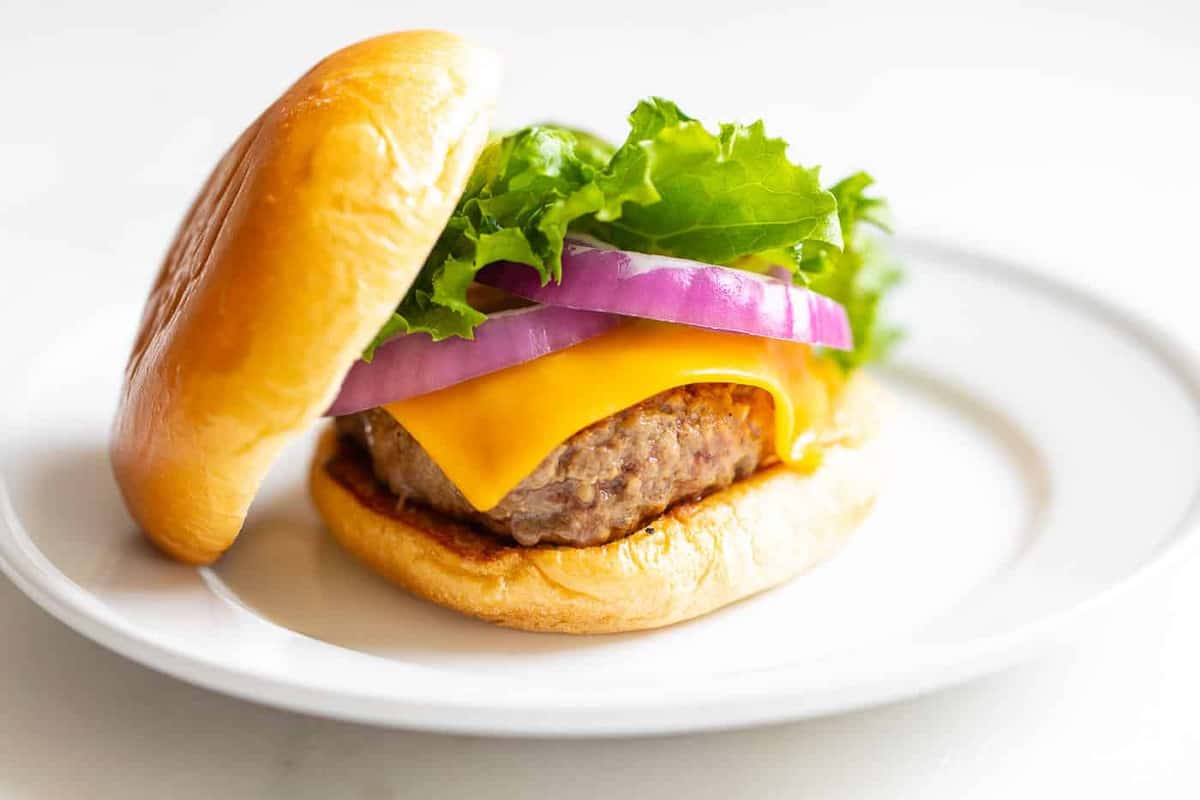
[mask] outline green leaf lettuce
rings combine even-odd
[[[799,166],[788,159],[784,141],[767,137],[760,121],[747,126],[725,123],[715,135],[668,100],[653,98],[640,102],[630,116],[630,134],[617,149],[590,133],[554,125],[535,125],[489,141],[479,159],[463,195],[410,291],[365,353],[368,360],[376,346],[396,334],[423,332],[437,340],[452,336],[469,337],[486,317],[467,302],[467,291],[477,271],[495,261],[515,261],[536,268],[543,282],[561,279],[563,239],[570,233],[586,233],[622,248],[762,271],[768,265],[783,265],[801,281],[845,304],[855,330],[856,351],[837,356],[849,368],[880,355],[893,335],[875,324],[879,299],[894,278],[860,229],[860,222],[883,226],[885,205],[864,193],[872,179],[861,173],[823,190],[817,169]]]

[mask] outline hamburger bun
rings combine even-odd
[[[404,32],[366,40],[331,55],[298,80],[249,127],[218,163],[177,233],[151,291],[128,365],[111,441],[111,464],[128,509],[151,540],[171,557],[197,564],[210,563],[234,542],[261,481],[287,440],[310,427],[330,405],[347,371],[402,299],[448,220],[486,140],[500,72],[495,57],[453,35],[437,32]]]
[[[885,449],[880,442],[881,395],[875,383],[859,373],[843,388],[820,465],[809,474],[774,465],[701,500],[676,506],[628,537],[591,547],[513,545],[432,512],[403,505],[374,478],[367,455],[329,429],[321,439],[310,470],[310,488],[320,515],[343,547],[375,570],[414,594],[457,611],[508,627],[579,634],[620,632],[659,627],[694,618],[787,581],[830,556],[870,511],[886,473]]]

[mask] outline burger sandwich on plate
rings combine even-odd
[[[196,565],[212,562],[234,543],[259,485],[286,443],[329,415],[309,472],[312,497],[329,530],[347,551],[415,595],[489,621],[521,629],[589,633],[653,628],[696,617],[786,581],[828,557],[869,513],[884,475],[880,391],[860,367],[881,355],[895,335],[877,319],[877,305],[897,273],[866,228],[885,228],[885,207],[862,172],[826,186],[758,122],[708,128],[662,97],[637,102],[620,143],[560,125],[535,125],[500,135],[489,130],[500,68],[492,54],[448,33],[421,31],[386,35],[353,45],[322,60],[258,117],[220,160],[181,225],[149,296],[127,369],[111,445],[112,463],[128,509],[149,538],[168,555]]]

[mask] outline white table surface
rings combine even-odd
[[[686,13],[639,3],[404,3],[156,3],[0,4],[0,279],[0,337],[37,336],[54,329],[54,293],[109,275],[142,290],[184,206],[225,144],[296,75],[326,51],[371,33],[406,27],[451,27],[491,42],[510,62],[501,123],[555,117],[615,133],[636,96],[658,92],[704,118],[761,116],[793,142],[797,158],[827,164],[828,175],[864,165],[894,200],[901,228],[1021,260],[1112,297],[1200,348],[1196,293],[1200,268],[1200,15],[1194,2],[1038,3],[1041,7],[838,3],[824,9],[775,11],[771,2],[688,2]],[[1200,796],[1200,563],[1192,562],[1132,594],[1097,626],[1025,667],[932,696],[839,717],[749,731],[658,739],[586,742],[486,740],[379,730],[274,711],[187,686],[114,656],[59,625],[0,578],[0,798],[88,798],[610,796],[937,798]]]

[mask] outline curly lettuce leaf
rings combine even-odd
[[[748,126],[726,124],[714,135],[668,100],[653,98],[640,102],[629,117],[630,133],[618,148],[589,133],[555,125],[535,125],[492,140],[481,155],[459,203],[408,294],[363,356],[369,360],[376,346],[394,335],[423,332],[437,340],[452,336],[471,338],[475,327],[487,317],[469,304],[466,293],[479,269],[500,260],[526,264],[537,270],[543,282],[560,279],[563,239],[570,233],[587,233],[621,248],[759,270],[782,264],[806,284],[823,279],[826,290],[856,305],[851,314],[865,333],[863,342],[880,341],[871,331],[875,314],[868,259],[863,248],[849,248],[859,221],[879,223],[883,202],[866,196],[855,175],[827,191],[821,187],[817,169],[801,167],[787,159],[785,142],[767,137],[760,121]]]
[[[787,159],[785,141],[767,137],[761,121],[748,126],[724,124],[716,136],[673,104],[659,97],[640,103],[630,118],[632,129],[627,140],[614,156],[612,164],[626,167],[629,173],[647,176],[660,198],[655,204],[627,205],[620,214],[608,218],[598,215],[581,223],[589,233],[622,249],[665,254],[716,264],[728,264],[743,256],[791,246],[804,241],[820,241],[837,248],[841,241],[834,196],[820,187],[818,170],[801,167]]]
[[[562,243],[572,223],[581,217],[620,208],[625,201],[652,202],[658,198],[645,175],[628,174],[608,163],[612,148],[596,137],[560,127],[532,126],[489,142],[481,155],[459,203],[408,294],[363,356],[369,360],[377,345],[397,334],[423,332],[438,340],[453,336],[471,338],[474,328],[486,317],[467,302],[467,290],[478,270],[495,261],[513,261],[534,267],[544,281],[560,279]]]
[[[846,309],[854,337],[853,351],[829,351],[829,355],[846,369],[850,370],[883,358],[900,337],[900,331],[882,320],[879,307],[885,293],[901,279],[902,273],[880,242],[871,236],[866,225],[890,233],[890,217],[886,200],[866,194],[875,181],[868,173],[858,172],[829,188],[837,200],[839,219],[844,245],[840,250],[806,242],[802,249],[802,271],[799,280],[815,291],[839,302]]]

